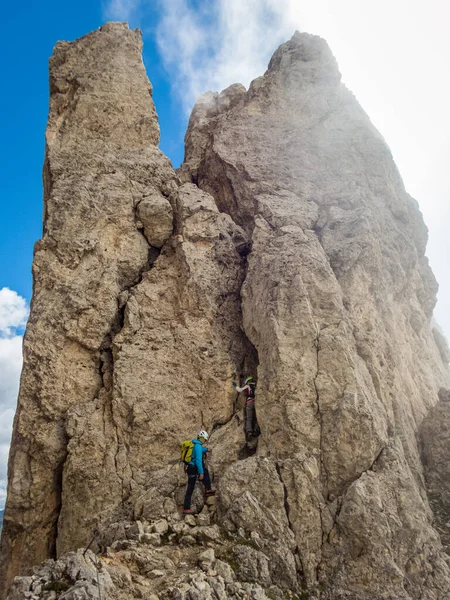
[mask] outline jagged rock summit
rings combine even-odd
[[[406,192],[387,145],[341,80],[337,64],[324,40],[298,32],[274,53],[266,73],[246,89],[240,85],[202,96],[194,107],[186,136],[185,163],[177,173],[158,149],[159,131],[149,83],[141,61],[141,34],[120,23],[111,23],[73,43],[57,43],[50,65],[51,98],[44,177],[44,236],[35,248],[33,307],[24,342],[24,367],[10,458],[8,495],[1,549],[3,598],[17,574],[8,599],[147,598],[201,599],[274,598],[445,600],[450,592],[448,544],[446,462],[450,429],[448,364],[434,337],[431,322],[437,286],[424,254],[428,235],[416,203]],[[205,507],[200,485],[193,498],[198,514],[181,522],[179,509],[185,485],[184,471],[175,463],[181,442],[202,427],[210,431],[211,465],[218,491]],[[257,381],[256,407],[261,432],[256,450],[246,447],[240,401],[230,384],[249,374]]]

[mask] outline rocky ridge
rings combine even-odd
[[[111,23],[73,43],[58,43],[51,61],[51,102],[47,136],[44,235],[35,248],[33,305],[24,344],[24,366],[10,460],[8,498],[2,542],[3,594],[14,576],[48,558],[32,575],[16,578],[8,599],[35,598],[280,598],[445,600],[450,589],[449,560],[438,534],[447,546],[445,460],[448,443],[448,368],[442,342],[433,335],[431,321],[437,286],[425,257],[427,233],[415,201],[407,194],[385,142],[340,79],[336,62],[323,39],[298,32],[276,51],[264,76],[253,81],[248,91],[240,85],[202,96],[194,107],[187,132],[185,162],[177,174],[157,147],[160,134],[148,80],[142,64],[140,34],[123,24]],[[210,465],[218,488],[217,505],[205,509],[200,487],[193,502],[199,514],[182,522],[179,515],[185,480],[182,470],[168,461],[177,456],[179,443],[202,426],[212,432]],[[240,404],[230,382],[250,372],[257,378],[257,412],[262,431],[256,454],[245,446]]]

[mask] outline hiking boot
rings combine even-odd
[[[194,511],[190,509],[183,509],[182,514],[186,515],[190,515],[194,514]]]
[[[205,490],[205,495],[206,497],[210,496],[214,496],[216,494],[216,490],[214,489],[207,489],[209,490]]]

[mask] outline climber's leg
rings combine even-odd
[[[246,401],[245,410],[245,433],[247,441],[251,441],[253,434],[254,427],[253,424],[255,412],[254,402],[253,398]]]
[[[197,478],[197,470],[195,466],[189,464],[186,469],[186,473],[188,477],[188,482],[184,502],[184,510],[190,510],[192,496],[195,486]]]
[[[211,492],[211,482],[210,475],[208,469],[204,467],[204,477],[202,481],[203,485],[204,484],[206,492]]]
[[[257,437],[262,433],[258,424],[256,411],[256,407],[254,405],[253,410],[252,430],[252,432],[254,437]]]

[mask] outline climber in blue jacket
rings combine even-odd
[[[192,514],[191,505],[191,501],[197,478],[205,485],[205,495],[210,496],[215,494],[215,490],[211,489],[211,482],[209,472],[204,463],[204,458],[209,449],[202,445],[209,440],[209,435],[205,430],[201,430],[198,435],[197,438],[192,440],[193,445],[192,459],[190,463],[186,465],[185,470],[188,477],[188,483],[185,496],[183,514]]]

